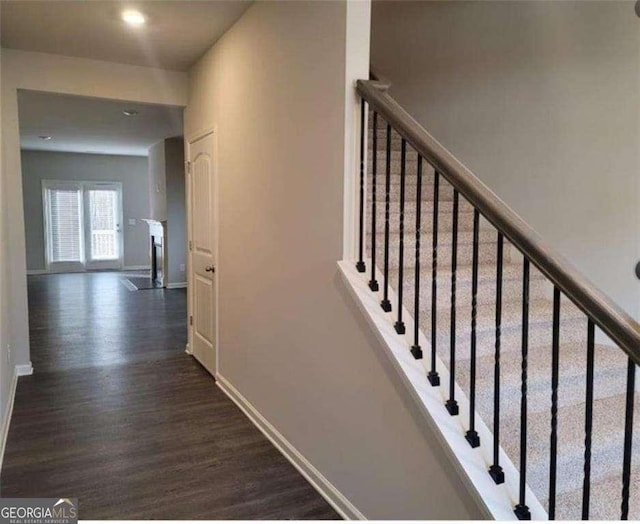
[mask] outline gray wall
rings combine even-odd
[[[164,141],[160,141],[149,148],[148,153],[149,200],[149,218],[159,221],[166,220],[166,185],[165,162],[165,152]]]
[[[168,254],[168,282],[174,284],[186,282],[187,245],[185,183],[184,152],[184,139],[180,137],[176,137],[165,140],[165,171],[166,177]],[[185,267],[183,271],[180,266]]]
[[[217,44],[190,70],[190,100],[185,112],[185,136],[216,126],[220,218],[217,281],[219,296],[219,374],[229,382],[368,518],[478,518],[482,516],[430,429],[415,414],[377,341],[339,276],[336,262],[342,258],[346,98],[353,96],[353,83],[345,77],[347,54],[347,6],[345,2],[256,2]],[[366,74],[367,55],[358,57]]]
[[[147,158],[140,157],[30,151],[22,151],[21,155],[23,179],[23,193],[25,222],[27,265],[28,270],[45,270],[44,240],[42,198],[42,180],[49,179],[53,180],[106,181],[121,182],[123,187],[123,198],[124,266],[149,266],[148,225],[140,220],[149,216]],[[128,223],[129,218],[136,218],[136,225],[131,227]]]
[[[154,144],[149,150],[149,162],[148,166],[149,174],[150,218],[159,221],[167,221],[167,273],[166,284],[181,284],[186,283],[187,246],[184,153],[184,139],[180,137],[173,137]],[[185,266],[185,271],[180,267]]]
[[[639,250],[640,103],[640,23],[631,1],[559,1],[547,2],[529,1],[511,2],[373,2],[371,63],[392,82],[391,94],[438,139],[507,202],[545,238],[632,315],[637,317],[639,289],[633,270]]]

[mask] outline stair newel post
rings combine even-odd
[[[629,357],[627,368],[627,384],[625,408],[625,430],[623,460],[622,487],[621,520],[628,520],[630,489],[631,468],[632,456],[633,432],[634,406],[636,365]]]
[[[436,368],[437,325],[437,262],[438,240],[439,194],[439,172],[434,169],[433,202],[433,214],[432,227],[433,231],[432,240],[432,266],[431,299],[431,361],[430,370],[428,374],[428,379],[431,385],[435,387],[440,385],[440,378]]]
[[[417,164],[416,201],[415,246],[415,262],[414,285],[414,343],[411,348],[411,352],[415,359],[421,359],[423,355],[419,342],[419,309],[420,287],[420,250],[421,220],[422,184],[422,158],[418,153],[417,158]]]
[[[470,359],[470,401],[469,424],[469,429],[466,434],[466,439],[473,449],[480,445],[480,439],[475,427],[476,384],[476,346],[477,304],[478,282],[479,235],[479,212],[474,208],[473,231],[472,277],[471,322]]]
[[[450,373],[449,398],[446,402],[446,407],[451,416],[455,416],[459,414],[459,407],[455,397],[455,381],[456,359],[456,308],[457,254],[458,222],[459,200],[459,192],[454,188],[453,197],[453,214],[452,237],[452,243],[451,247],[452,251],[451,266],[451,301],[450,324]]]
[[[365,101],[363,97],[361,101],[360,138],[360,176],[359,199],[359,219],[358,260],[356,264],[356,268],[360,273],[365,272],[366,269],[364,259],[364,213],[365,203],[364,199],[365,195],[365,144],[366,140],[365,133]]]
[[[389,282],[389,252],[390,230],[390,199],[391,163],[391,126],[387,123],[386,130],[386,167],[385,180],[385,219],[384,242],[384,268],[383,299],[380,304],[384,312],[390,312],[392,308],[388,296]]]
[[[397,320],[393,326],[398,334],[405,334],[405,325],[402,318],[403,308],[403,283],[404,261],[404,221],[405,199],[406,160],[406,142],[404,138],[401,141],[401,156],[400,179],[400,193],[399,216],[399,242],[398,253],[399,259],[398,282],[398,299]]]
[[[500,446],[499,442],[500,422],[500,407],[501,341],[502,300],[503,258],[503,251],[504,237],[502,233],[498,231],[497,240],[497,258],[496,281],[495,333],[494,374],[494,400],[493,423],[493,463],[489,469],[489,473],[496,484],[503,484],[505,479],[503,470],[499,462],[499,454]]]
[[[528,358],[529,310],[529,298],[530,262],[525,255],[523,266],[523,284],[522,307],[522,349],[521,372],[520,440],[520,468],[519,501],[514,510],[518,519],[523,520],[531,520],[530,510],[526,504],[526,479],[527,457],[527,413],[528,409],[527,404]]]
[[[551,406],[551,424],[550,447],[550,467],[548,515],[550,520],[555,520],[557,475],[557,443],[558,437],[557,433],[558,419],[558,397],[559,375],[559,341],[560,319],[560,303],[561,297],[560,290],[554,286],[553,311],[552,355]]]
[[[376,277],[376,233],[377,211],[377,130],[377,112],[373,111],[372,134],[372,175],[371,180],[372,202],[371,225],[371,278],[369,282],[369,287],[374,293],[380,289]]]

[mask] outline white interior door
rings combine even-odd
[[[86,183],[84,189],[84,206],[86,269],[121,269],[123,265],[122,216],[122,186],[118,183]]]
[[[190,210],[190,254],[189,283],[191,324],[190,329],[190,344],[192,353],[210,373],[215,374],[216,368],[216,332],[217,322],[216,299],[216,214],[214,156],[214,143],[213,132],[188,143]]]

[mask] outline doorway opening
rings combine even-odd
[[[188,346],[187,289],[187,250],[185,144],[182,135],[182,107],[177,107],[19,90],[18,96],[23,198],[27,262],[31,359],[35,369],[42,372],[149,361],[182,354]]]

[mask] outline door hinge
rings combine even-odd
[[[188,245],[189,250],[192,251],[193,249],[193,245],[191,240],[189,240]]]
[[[192,326],[193,324],[193,317],[191,314],[189,317],[189,325]]]
[[[191,163],[190,161],[186,161],[185,163],[186,165],[186,169],[188,174],[192,173],[191,172]]]

